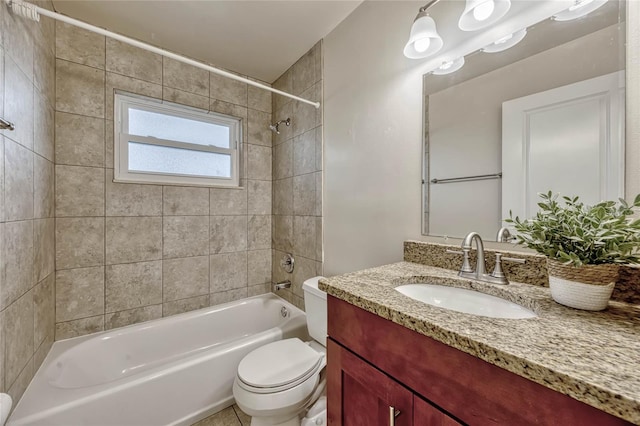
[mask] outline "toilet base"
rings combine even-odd
[[[327,414],[326,395],[323,395],[316,401],[308,411],[305,417],[301,421],[301,426],[325,426],[327,423]]]

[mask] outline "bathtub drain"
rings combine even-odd
[[[289,314],[288,310],[284,305],[281,309],[280,313],[283,318],[287,318]]]

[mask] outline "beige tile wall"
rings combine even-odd
[[[56,30],[55,196],[56,274],[56,340],[175,314],[270,291],[271,270],[272,186],[272,135],[268,128],[271,117],[272,101],[270,93],[207,72],[58,22]],[[242,189],[186,187],[113,183],[113,97],[114,89],[126,91],[243,118],[244,149]]]
[[[55,339],[76,336],[196,309],[269,291],[270,281],[293,280],[293,289],[279,294],[303,308],[301,282],[322,272],[322,111],[212,74],[43,18],[40,24],[14,18],[0,1],[0,115],[17,123],[15,132],[0,132],[0,389],[19,399]],[[113,183],[113,94],[114,88],[241,117],[244,131],[243,189],[232,189],[123,184]],[[277,88],[322,101],[322,47],[320,42],[275,82]],[[286,251],[296,256],[296,271],[288,276],[276,264]],[[268,129],[268,123],[290,117],[293,125],[274,136]]]
[[[16,125],[15,131],[0,130],[0,391],[9,393],[17,403],[54,341],[54,301],[55,285],[54,262],[54,159],[55,27],[50,19],[42,17],[40,24],[11,14],[3,0],[0,4],[0,115]],[[51,9],[51,2],[35,2],[42,6]]]
[[[274,134],[273,139],[273,257],[272,279],[274,282],[291,280],[292,286],[290,291],[284,290],[277,293],[300,307],[304,307],[302,284],[307,278],[322,274],[323,251],[322,246],[322,185],[323,179],[322,168],[323,124],[322,110],[278,95],[273,95],[273,122],[291,117],[291,127],[280,125],[280,135]],[[313,100],[322,102],[323,87],[322,66],[322,41],[320,41],[273,83],[273,87]],[[292,274],[286,274],[279,265],[281,257],[286,253],[293,253],[295,261],[295,268]]]

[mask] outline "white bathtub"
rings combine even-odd
[[[8,426],[29,425],[93,425],[98,426],[188,425],[233,404],[232,385],[239,362],[250,351],[269,342],[291,337],[307,338],[305,313],[271,293],[183,314],[82,337],[56,342],[8,421]],[[287,316],[283,318],[282,309],[286,308]]]

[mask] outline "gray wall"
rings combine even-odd
[[[274,182],[273,205],[273,267],[272,278],[274,282],[288,280],[292,281],[292,289],[277,293],[299,307],[304,307],[302,284],[307,278],[322,274],[322,263],[323,257],[322,240],[323,128],[322,110],[278,95],[273,95],[273,122],[291,117],[291,127],[280,126],[281,134],[274,134],[273,174]],[[302,97],[323,102],[323,53],[322,42],[318,42],[311,50],[304,55],[280,77],[274,83],[274,87]],[[280,266],[280,260],[285,253],[293,253],[295,261],[295,268],[293,274],[286,274]]]
[[[55,285],[54,262],[54,117],[55,78],[54,55],[55,27],[49,18],[43,18],[39,24],[27,19],[12,16],[3,0],[0,4],[0,115],[15,124],[16,130],[0,132],[0,319],[0,390],[8,392],[17,402],[46,355],[54,339],[54,299]],[[51,2],[35,2],[41,6],[51,9]]]
[[[175,314],[270,291],[271,272],[272,156],[272,133],[267,129],[271,118],[272,99],[270,93],[70,26],[58,22],[56,44],[56,189],[56,339],[62,339]],[[243,118],[244,149],[242,189],[123,184],[113,183],[113,89],[126,91]]]
[[[325,159],[324,214],[325,274],[332,275],[402,260],[402,244],[404,240],[419,238],[421,229],[421,184],[422,98],[422,62],[405,58],[401,52],[408,38],[411,24],[423,2],[368,2],[363,3],[324,39],[325,117]]]

